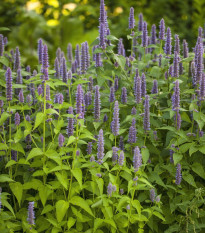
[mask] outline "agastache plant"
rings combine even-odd
[[[12,72],[10,68],[8,66],[6,73],[5,72],[6,82],[6,95],[7,101],[12,101],[13,96],[12,81]]]
[[[134,9],[132,6],[130,9],[129,23],[129,29],[134,29],[135,25],[134,11]]]
[[[119,114],[119,106],[118,101],[115,101],[114,109],[113,114],[113,121],[111,123],[111,129],[114,136],[120,135],[119,134],[120,125]]]
[[[97,153],[98,162],[101,163],[104,156],[104,139],[103,132],[102,128],[99,132],[98,140],[98,144]]]
[[[100,119],[100,111],[101,105],[100,94],[99,87],[98,84],[95,88],[94,104],[94,117],[96,121],[99,121]]]
[[[28,215],[27,220],[30,225],[35,225],[35,221],[34,206],[34,202],[29,202],[28,211]]]
[[[150,111],[149,96],[147,95],[145,96],[144,107],[144,121],[143,119],[144,131],[146,132],[150,130]]]
[[[136,146],[134,150],[133,163],[134,171],[137,172],[142,164],[142,156],[140,152],[140,150],[138,146]]]

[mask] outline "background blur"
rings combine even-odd
[[[38,38],[41,38],[48,44],[50,56],[55,56],[55,51],[59,45],[65,52],[69,41],[73,46],[86,40],[90,43],[94,41],[98,34],[98,28],[99,8],[100,0],[12,0],[1,0],[0,9],[0,26],[12,29],[2,33],[9,38],[9,48],[19,45],[23,59],[27,58],[26,63],[35,63],[37,58],[36,48]],[[108,20],[112,35],[125,38],[128,33],[128,22],[129,10],[132,5],[135,9],[135,17],[138,22],[138,14],[142,12],[146,21],[148,22],[150,30],[151,25],[155,23],[158,29],[159,22],[162,17],[165,19],[166,26],[170,26],[173,33],[179,34],[181,39],[186,38],[192,48],[194,45],[199,25],[203,27],[205,16],[205,0],[118,0],[104,0],[108,11]]]

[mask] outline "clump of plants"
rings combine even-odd
[[[202,232],[205,227],[204,188],[205,173],[204,169],[205,139],[203,131],[205,120],[204,108],[205,90],[204,57],[204,32],[200,27],[195,49],[191,53],[185,39],[182,46],[178,35],[172,36],[170,28],[165,26],[164,20],[160,20],[159,33],[156,32],[156,26],[152,25],[150,33],[147,29],[147,24],[140,13],[137,26],[134,14],[134,8],[130,9],[127,40],[130,46],[126,51],[122,40],[111,35],[104,2],[100,0],[99,37],[89,46],[86,41],[74,49],[69,43],[66,54],[58,48],[54,62],[49,61],[48,49],[42,38],[38,42],[38,53],[39,63],[34,67],[22,65],[19,47],[8,51],[7,37],[0,35],[0,87],[0,186],[0,232],[84,232],[88,233],[117,232],[125,233],[130,232]]]

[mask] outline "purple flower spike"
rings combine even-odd
[[[101,23],[100,22],[99,31],[99,46],[103,49],[107,48],[106,47],[105,40],[105,24]]]
[[[133,107],[131,111],[131,115],[136,115],[137,111],[135,107]]]
[[[176,177],[175,185],[176,183],[176,185],[180,185],[182,180],[181,168],[181,164],[177,164]]]
[[[118,48],[118,55],[126,56],[125,55],[125,50],[123,42],[123,39],[121,38],[119,39]]]
[[[148,33],[147,28],[147,24],[144,20],[143,25],[143,29],[142,34],[143,32],[142,37],[142,45],[143,47],[147,47],[148,45]]]
[[[6,95],[7,101],[11,101],[12,99],[13,94],[12,85],[12,73],[10,68],[8,66],[6,73],[5,72],[6,84]]]
[[[155,200],[155,195],[156,197],[155,191],[156,190],[152,189],[150,191],[150,199],[153,203]]]
[[[139,15],[138,29],[140,31],[144,30],[143,29],[143,15],[141,12]]]
[[[119,149],[123,151],[124,151],[124,141],[122,140],[124,140],[122,135],[121,137],[120,135],[119,145]]]
[[[37,92],[38,90],[38,94],[39,96],[43,94],[43,90],[42,85],[39,85],[38,88]]]
[[[181,127],[181,116],[178,110],[177,110],[175,115],[174,118],[175,124],[178,131]]]
[[[82,104],[83,106],[83,90],[81,85],[80,83],[77,87],[76,98],[76,113],[80,115],[79,116],[78,118],[80,119],[84,118],[83,108]]]
[[[72,45],[70,42],[67,47],[67,57],[69,62],[72,63],[73,58],[72,49]]]
[[[164,40],[165,38],[165,24],[164,19],[161,19],[159,29],[160,30],[159,33],[159,38],[160,40]]]
[[[142,100],[141,95],[142,95],[141,88],[141,79],[138,75],[137,78],[135,75],[134,86],[134,92],[136,100],[136,102],[138,105],[141,101]]]
[[[142,73],[141,80],[141,96],[144,97],[145,97],[146,93],[147,93],[146,90],[146,77],[144,73]]]
[[[49,63],[48,62],[48,50],[47,45],[44,45],[43,47],[43,51],[42,66],[42,72],[44,75],[44,79],[47,80],[49,79],[48,72]]]
[[[104,141],[103,132],[102,128],[99,132],[98,140],[98,144],[97,157],[99,162],[101,162],[102,158],[103,160],[104,154]]]
[[[18,112],[16,112],[15,115],[15,125],[18,126],[19,126],[20,122],[20,116]]]
[[[151,93],[154,94],[158,94],[158,84],[157,80],[154,80],[153,83],[153,85]]]
[[[179,57],[177,52],[175,52],[173,62],[173,76],[176,78],[180,77],[179,76]]]
[[[87,64],[86,59],[86,52],[85,43],[82,43],[81,46],[81,74],[85,74],[87,69],[86,62]]]
[[[72,136],[73,135],[74,127],[74,119],[72,117],[68,117],[67,121],[68,119],[67,132],[68,137]],[[69,107],[68,112],[68,114],[73,114],[73,107]]]
[[[119,80],[117,76],[116,75],[114,82],[114,88],[115,92],[118,90],[119,86]]]
[[[177,52],[180,56],[180,42],[179,37],[176,33],[175,38],[175,43],[174,52]]]
[[[134,150],[133,162],[133,166],[136,173],[137,172],[142,164],[142,156],[140,152],[140,150],[138,146],[136,146]]]
[[[106,17],[105,12],[105,7],[104,0],[101,0],[100,3],[100,15],[99,22],[104,24],[105,22],[105,15]]]
[[[172,41],[171,34],[171,30],[168,26],[167,31],[166,38],[164,52],[165,50],[165,53],[167,56],[172,54]]]
[[[113,121],[111,123],[111,128],[112,132],[114,135],[115,136],[119,135],[120,124],[119,119],[119,106],[118,101],[115,101],[113,116]]]
[[[113,187],[111,182],[110,182],[107,187],[107,193],[110,198],[112,196],[113,188],[112,190]]]
[[[173,165],[174,161],[173,158],[174,150],[172,149],[169,150],[170,154],[170,163],[172,163]],[[173,144],[172,143],[171,148],[175,148],[175,145]]]
[[[123,195],[124,194],[124,190],[122,189],[120,189],[120,194]]]
[[[117,162],[118,158],[118,152],[119,148],[115,147],[112,147],[112,162],[115,164]]]
[[[127,102],[127,91],[126,87],[124,87],[122,88],[121,97],[121,102],[124,104],[128,103]]]
[[[88,142],[87,148],[87,152],[89,156],[92,152],[92,142]]]
[[[124,162],[124,153],[125,152],[121,151],[119,156],[118,163],[120,166],[123,166]]]
[[[199,97],[202,102],[205,98],[205,75],[204,72],[200,81],[199,89],[200,91],[200,97]]]
[[[80,49],[78,44],[76,45],[75,54],[75,59],[77,62],[77,68],[80,68],[81,64],[80,63]]]
[[[154,24],[152,25],[151,34],[151,44],[156,44],[156,25]]]
[[[2,34],[0,34],[0,56],[3,56],[4,50],[4,39]]]
[[[23,90],[21,89],[19,93],[19,101],[20,103],[24,103],[24,99]]]
[[[94,117],[96,121],[99,121],[100,119],[100,110],[101,106],[100,95],[99,87],[98,84],[95,88],[94,104]]]
[[[58,58],[56,58],[55,61],[54,68],[56,72],[55,75],[55,77],[59,79],[60,77],[60,70]]]
[[[188,55],[189,51],[188,44],[185,39],[184,41],[183,39],[183,57],[186,58],[190,55]]]
[[[108,117],[107,114],[105,114],[103,120],[103,122],[107,122],[108,121]]]
[[[39,39],[38,42],[38,56],[39,64],[42,64],[43,62],[43,43],[42,39]]]
[[[29,202],[28,211],[28,216],[27,220],[30,225],[35,225],[35,221],[33,220],[35,220],[34,207],[34,202]]]
[[[66,83],[67,83],[68,79],[67,68],[66,64],[66,60],[64,56],[62,59],[62,62],[61,73],[62,81]]]
[[[18,47],[16,47],[14,61],[14,70],[16,71],[21,68],[20,59],[20,52]]]
[[[144,131],[146,132],[150,130],[150,111],[149,107],[150,109],[149,100],[149,96],[147,95],[145,96],[144,107],[144,121],[143,119]]]
[[[64,142],[65,140],[64,136],[60,133],[58,139],[59,147],[63,147]]]
[[[136,143],[136,132],[137,134],[136,127],[132,125],[131,125],[129,129],[128,140],[128,142],[132,144],[132,143]]]
[[[135,25],[134,11],[134,9],[132,6],[130,9],[129,22],[129,29],[134,29]]]
[[[177,111],[179,111],[180,107],[180,93],[179,82],[177,79],[175,82],[174,92],[172,96],[172,110]]]

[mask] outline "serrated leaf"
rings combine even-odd
[[[142,148],[141,152],[144,165],[145,164],[146,164],[149,159],[150,156],[148,148]]]
[[[17,182],[13,183],[10,183],[9,185],[11,190],[15,196],[18,202],[20,207],[21,207],[21,203],[23,191],[23,185],[21,183]]]
[[[7,120],[10,115],[6,112],[3,112],[1,115],[0,122],[0,126],[4,124],[3,123]]]
[[[27,161],[37,156],[43,155],[43,151],[39,148],[33,148],[26,159],[26,161]]]
[[[41,201],[43,205],[44,206],[45,206],[48,196],[52,193],[52,189],[51,191],[47,186],[43,186],[43,185],[38,189],[39,191],[39,196]]]
[[[153,214],[157,217],[164,221],[165,221],[165,219],[162,215],[162,214],[156,211],[154,211]]]
[[[58,222],[61,222],[63,219],[69,207],[69,202],[67,202],[64,200],[59,200],[56,204],[56,217]]]
[[[35,123],[33,130],[34,130],[44,121],[45,117],[44,113],[40,112],[38,114],[37,112]]]
[[[141,213],[141,209],[142,207],[139,201],[137,200],[133,200],[132,202],[132,206],[136,209],[140,217]]]
[[[74,196],[70,201],[71,204],[79,206],[81,208],[91,215],[93,216],[92,210],[90,208],[87,202],[82,198],[78,196]]]
[[[67,177],[63,176],[61,173],[57,172],[55,172],[55,174],[57,178],[62,185],[67,191],[68,189],[68,182]]]
[[[68,140],[67,146],[73,143],[76,139],[74,136],[70,136]]]
[[[10,178],[9,177],[7,174],[1,174],[0,177],[0,183],[9,182],[13,182],[15,181]]]
[[[179,153],[174,153],[173,156],[174,163],[175,165],[181,161],[183,157],[183,155]]]
[[[70,230],[74,225],[76,221],[77,220],[72,217],[69,217],[67,224],[68,230]]]
[[[2,143],[0,143],[0,150],[8,150],[8,146],[6,144]]]
[[[25,152],[21,144],[20,143],[16,143],[11,145],[11,149],[22,153],[25,155]]]
[[[81,189],[82,189],[82,172],[80,168],[75,168],[71,170],[72,173],[74,177],[75,177],[79,184]]]
[[[202,164],[195,162],[194,165],[193,163],[191,167],[194,172],[204,179],[205,179],[205,172],[203,167]]]
[[[196,186],[193,176],[190,174],[184,174],[183,172],[182,177],[182,178],[188,183],[194,187],[196,187]]]

